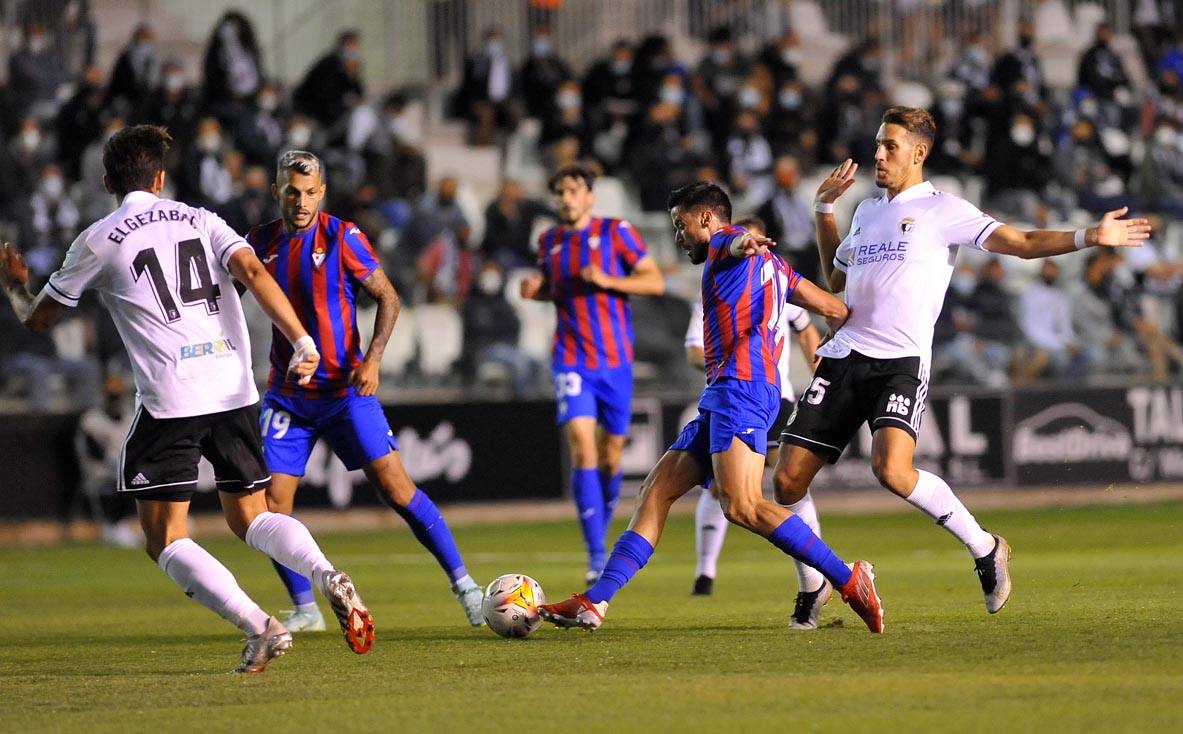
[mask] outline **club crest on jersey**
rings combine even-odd
[[[904,217],[900,222],[900,229],[902,233],[908,233],[913,227],[915,223],[915,219],[911,217]]]
[[[601,239],[598,235],[593,235],[588,238],[589,248],[592,249],[596,249],[599,247]]]
[[[317,247],[312,254],[312,260],[316,268],[320,268],[323,263],[325,258],[325,251],[323,247]]]

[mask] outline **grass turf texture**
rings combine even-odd
[[[297,635],[295,649],[260,676],[228,676],[241,648],[238,631],[189,600],[142,553],[91,547],[0,551],[0,731],[379,730],[467,731],[492,727],[573,727],[571,731],[756,731],[773,727],[804,731],[1178,731],[1183,725],[1183,635],[1178,620],[1183,601],[1183,507],[1160,505],[985,514],[985,526],[1004,532],[1014,547],[1015,594],[1001,615],[987,616],[968,555],[949,537],[917,514],[823,518],[825,535],[841,554],[873,560],[886,610],[886,636],[874,637],[836,597],[822,612],[823,630],[791,634],[786,628],[795,582],[790,562],[760,539],[731,528],[713,598],[691,598],[693,544],[690,518],[675,518],[652,562],[613,604],[604,628],[594,634],[545,628],[527,641],[504,640],[468,627],[438,568],[407,532],[324,536],[328,556],[351,573],[375,614],[379,633],[373,652],[361,658],[348,652],[338,631]],[[584,569],[574,522],[458,529],[457,539],[478,582],[513,570],[535,576],[554,601],[577,589]],[[265,608],[276,611],[288,602],[267,560],[234,540],[205,542]]]

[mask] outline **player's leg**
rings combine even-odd
[[[603,528],[606,536],[609,530],[620,495],[623,476],[621,466],[622,455],[627,439],[627,434],[610,432],[600,425],[597,429],[597,445],[598,467],[603,505]]]
[[[701,412],[697,418],[689,423],[653,469],[643,483],[637,506],[627,531],[618,539],[599,579],[583,594],[577,594],[562,602],[540,606],[539,610],[544,619],[563,627],[579,626],[592,630],[600,626],[609,601],[648,561],[660,537],[673,502],[694,487],[707,479],[709,467],[707,417]]]
[[[695,533],[697,561],[692,595],[707,596],[713,592],[713,583],[717,570],[717,563],[726,535],[728,524],[718,498],[711,489],[704,488],[700,494],[695,513]]]
[[[567,421],[563,429],[570,451],[571,471],[571,487],[588,556],[588,581],[594,581],[602,569],[605,561],[604,520],[605,510],[603,493],[599,473],[596,440],[596,422],[593,416],[579,416]]]
[[[913,462],[915,439],[907,430],[891,426],[876,429],[873,438],[872,468],[876,477],[883,486],[904,499],[927,515],[966,546],[975,563],[975,570],[981,583],[987,609],[991,614],[999,611],[1009,598],[1011,584],[1008,564],[1010,549],[1005,539],[982,529],[974,516],[954,494],[948,484],[937,475],[915,468]]]
[[[606,535],[609,529],[620,494],[622,480],[621,461],[631,422],[631,407],[633,387],[633,374],[631,364],[605,371],[593,386],[596,398],[599,423],[597,434],[598,464],[604,510],[602,524]]]
[[[773,476],[774,490],[776,501],[785,506],[805,523],[816,536],[821,537],[819,517],[809,489],[812,481],[825,462],[825,458],[811,450],[798,445],[782,444]],[[832,588],[819,571],[795,559],[793,559],[799,586],[789,627],[803,630],[816,628],[821,609],[829,600]]]
[[[266,491],[266,503],[269,511],[287,515],[293,515],[295,497],[300,478],[304,473],[308,458],[316,441],[316,433],[311,416],[306,414],[305,404],[294,398],[287,398],[270,391],[264,395],[260,410],[260,426],[265,460],[271,472],[272,480]],[[325,630],[325,621],[316,603],[311,579],[273,559],[271,561],[292,602],[292,610],[283,616],[282,623],[292,632]]]
[[[249,545],[294,571],[312,580],[331,603],[350,648],[358,654],[366,653],[373,644],[373,619],[358,595],[351,579],[330,563],[306,527],[295,518],[269,510],[264,490],[271,482],[258,429],[260,415],[256,405],[211,416],[208,433],[201,442],[201,451],[214,467],[223,511],[229,527]]]

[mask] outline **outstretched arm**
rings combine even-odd
[[[362,286],[378,305],[372,338],[362,362],[350,375],[350,383],[360,396],[375,395],[379,383],[381,359],[401,310],[401,303],[396,290],[380,267],[362,282]]]
[[[831,334],[837,331],[847,319],[849,315],[849,309],[845,303],[833,295],[823,290],[808,280],[801,278],[787,301],[824,317],[830,330]]]
[[[53,298],[48,297],[45,290],[35,296],[27,289],[28,269],[24,259],[11,243],[4,243],[0,253],[0,282],[18,319],[29,329],[36,333],[40,333],[52,326],[65,310],[66,306]]]
[[[227,265],[230,273],[250,291],[265,313],[295,348],[292,361],[289,365],[289,374],[298,375],[300,384],[306,384],[318,366],[320,358],[313,341],[300,321],[285,294],[254,253],[249,247],[242,247],[231,255]]]
[[[832,210],[834,202],[853,185],[858,167],[851,159],[847,159],[832,171],[830,175],[820,184],[814,202],[815,229],[821,269],[824,279],[834,293],[841,292],[845,287],[845,273],[837,270],[833,267],[833,262],[842,239],[838,232],[836,220]]]
[[[1025,231],[1008,225],[999,226],[985,239],[984,248],[993,253],[1012,255],[1025,259],[1035,259],[1058,255],[1093,246],[1118,247],[1137,247],[1150,236],[1151,228],[1146,218],[1119,219],[1128,212],[1128,206],[1106,213],[1097,225],[1077,232],[1044,230]]]

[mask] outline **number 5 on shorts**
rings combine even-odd
[[[823,401],[826,391],[826,387],[830,385],[830,381],[820,377],[815,377],[806,393],[805,400],[808,404],[818,405]]]

